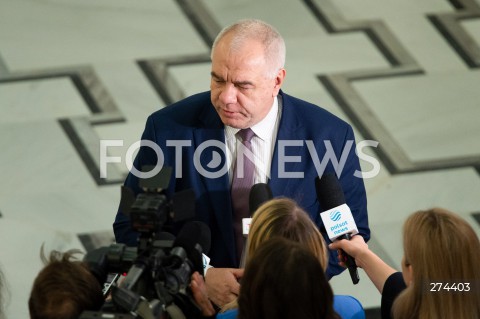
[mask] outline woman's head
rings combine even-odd
[[[28,304],[31,319],[42,318],[42,319],[53,318],[76,318],[85,310],[99,310],[104,302],[102,291],[100,284],[97,280],[90,272],[87,265],[84,262],[76,260],[74,256],[81,253],[79,250],[70,250],[64,253],[53,250],[48,259],[45,257],[42,245],[41,258],[45,266],[39,273],[34,281]]]
[[[292,240],[301,244],[313,253],[317,258],[325,271],[328,264],[328,256],[325,242],[317,227],[304,210],[301,209],[293,200],[285,198],[278,198],[269,201],[260,206],[254,214],[249,233],[247,248],[247,260],[264,242],[273,237],[283,237]]]
[[[403,228],[404,260],[404,264],[412,267],[414,275],[413,281],[424,280],[431,282],[439,282],[453,279],[468,278],[477,272],[480,253],[480,246],[479,239],[470,225],[460,217],[444,209],[435,208],[430,210],[416,212],[407,219]]]
[[[304,248],[302,244],[280,237],[273,237],[262,244],[250,257],[245,270],[238,300],[239,312],[239,318],[253,319],[258,318],[266,319],[271,318],[279,319],[284,318],[307,318],[311,319],[322,318],[339,318],[333,309],[333,292],[324,274],[324,270],[317,257],[310,251]]]
[[[404,276],[408,287],[398,299],[394,308],[396,311],[417,309],[419,315],[428,313],[430,318],[440,315],[448,317],[454,314],[458,318],[471,318],[467,316],[462,316],[462,312],[471,313],[475,308],[478,315],[480,308],[480,296],[479,292],[480,274],[477,269],[480,264],[480,241],[472,228],[465,220],[451,212],[440,208],[435,208],[425,211],[419,211],[409,216],[404,225],[403,232],[404,257],[401,265],[408,275]],[[448,290],[443,290],[436,292],[431,291],[433,283],[461,284],[463,292]],[[470,287],[470,292],[465,291],[467,282]],[[404,319],[408,314],[397,316]],[[477,292],[472,294],[472,290]]]

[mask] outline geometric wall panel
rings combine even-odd
[[[480,18],[480,4],[472,0],[449,0],[456,9],[456,11],[452,13],[432,14],[428,16],[431,22],[444,37],[445,39],[466,64],[469,68],[480,68],[480,43],[476,43],[472,37],[462,25],[461,22],[463,21]]]
[[[39,80],[58,79],[66,78],[71,80],[72,84],[77,90],[91,114],[86,116],[74,116],[58,119],[59,123],[70,140],[95,181],[99,185],[123,183],[125,176],[112,165],[108,167],[108,178],[104,179],[100,179],[99,160],[99,138],[91,127],[98,125],[123,122],[124,120],[110,95],[99,79],[92,67],[86,66],[79,66],[54,69],[31,71],[24,73],[20,72],[10,73],[6,69],[0,76],[0,84]]]
[[[353,82],[391,77],[423,75],[424,71],[402,44],[382,21],[346,21],[330,1],[305,0],[305,2],[314,13],[320,23],[331,33],[348,32],[364,32],[376,46],[390,64],[390,68],[356,71],[332,74],[322,74],[317,77],[350,119],[350,120],[366,139],[378,141],[380,146],[374,150],[378,157],[391,174],[396,174],[473,166],[478,171],[480,167],[480,153],[472,156],[463,156],[445,159],[434,159],[426,161],[412,161],[396,140],[392,137],[390,132],[374,114],[359,92],[353,86]],[[448,17],[455,16],[455,21],[468,17],[478,16],[478,10],[474,13],[449,14],[442,16],[444,22]],[[480,56],[473,45],[466,52],[471,61],[476,61]],[[470,8],[479,8],[470,1],[463,1],[470,4]],[[451,27],[452,23],[445,24]],[[464,42],[469,41],[465,37]],[[459,39],[457,43],[463,43]]]
[[[332,1],[322,0],[304,0],[303,2],[327,32],[332,33],[363,32],[389,64],[389,68],[383,68],[349,71],[339,73],[319,74],[318,79],[349,118],[351,122],[362,135],[366,139],[378,141],[380,146],[374,150],[378,158],[391,174],[399,174],[413,172],[466,167],[473,167],[480,172],[480,154],[450,158],[431,159],[423,161],[411,160],[406,152],[398,142],[392,137],[391,133],[375,115],[360,93],[354,87],[355,82],[384,78],[389,78],[407,76],[422,76],[426,73],[405,47],[385,23],[380,20],[350,21],[344,19]],[[140,60],[138,64],[154,88],[165,103],[169,104],[185,97],[184,93],[169,71],[170,67],[186,64],[205,63],[209,62],[209,56],[204,54],[189,56],[179,56],[168,58]],[[459,47],[466,48],[462,56],[468,56],[470,66],[475,67],[478,55],[475,46],[466,46],[461,43],[469,43],[469,39],[457,21],[478,16],[478,5],[468,0],[463,0],[457,4],[467,9],[460,12],[444,14],[432,14],[429,18],[436,21],[452,34]],[[213,16],[200,1],[176,0],[179,5],[206,44],[210,46],[215,36],[220,29]]]

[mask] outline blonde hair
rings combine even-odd
[[[328,255],[325,241],[315,224],[304,210],[297,205],[293,200],[286,198],[277,198],[269,201],[260,206],[254,214],[247,242],[247,264],[248,259],[261,244],[273,237],[282,237],[302,244],[317,257],[324,270],[326,270],[328,263]]]
[[[326,271],[328,264],[328,253],[325,241],[314,222],[310,219],[309,215],[292,200],[287,198],[276,198],[266,202],[255,211],[251,224],[246,246],[246,263],[247,265],[252,255],[266,242],[270,239],[277,237],[284,238],[299,243],[312,253],[319,262],[324,272]],[[237,300],[235,300],[222,307],[221,312],[238,307]]]
[[[463,219],[451,212],[440,208],[434,208],[426,211],[419,211],[411,215],[406,221],[403,228],[403,240],[405,265],[412,265],[412,282],[397,298],[393,306],[393,315],[394,319],[413,318],[450,318],[467,319],[480,318],[480,272],[478,268],[480,264],[480,241],[471,226]],[[441,290],[431,291],[433,283],[447,283],[451,286],[462,283],[463,291]],[[467,283],[469,284],[469,291],[465,291]]]

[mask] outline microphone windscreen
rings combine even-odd
[[[320,216],[324,225],[321,231],[326,231],[330,240],[333,241],[342,236],[350,241],[351,235],[359,233],[354,219],[349,207],[346,203],[342,187],[336,175],[332,173],[328,173],[316,178],[315,183],[317,197],[323,210]],[[346,263],[353,283],[357,284],[359,280],[357,268],[355,261],[351,256],[343,252],[346,257]]]
[[[107,255],[109,247],[101,247],[88,252],[83,258],[83,262],[86,263],[92,275],[96,278],[100,285],[103,285],[107,278],[108,270],[108,260]]]
[[[209,227],[205,223],[198,221],[192,221],[185,224],[180,231],[174,242],[174,246],[180,246],[186,249],[191,246],[192,247],[198,244],[202,247],[202,253],[207,254],[210,248],[211,242],[211,233]]]
[[[335,174],[329,173],[316,178],[315,183],[317,197],[323,210],[323,211],[328,210],[346,203],[344,193],[339,181]]]
[[[192,262],[195,270],[202,274],[203,272],[203,262],[202,253],[206,253],[209,251],[211,242],[211,233],[209,227],[204,223],[197,221],[192,221],[187,223],[183,226],[173,244],[173,247],[182,247],[186,251],[188,259]],[[197,250],[195,246],[198,244],[202,249],[202,251]]]
[[[260,206],[264,203],[272,199],[273,197],[272,192],[268,184],[262,183],[258,183],[254,185],[253,185],[250,191],[249,196],[249,205],[250,215],[254,215],[253,214],[258,208]]]

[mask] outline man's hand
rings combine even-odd
[[[221,307],[237,298],[239,293],[240,287],[239,281],[243,275],[244,269],[226,268],[210,268],[207,272],[205,279],[207,288],[208,296],[212,302],[216,304],[219,307]]]
[[[208,297],[205,283],[202,277],[198,272],[194,272],[192,276],[190,285],[193,296],[196,302],[201,309],[202,315],[206,317],[212,316],[216,313],[211,302]]]

